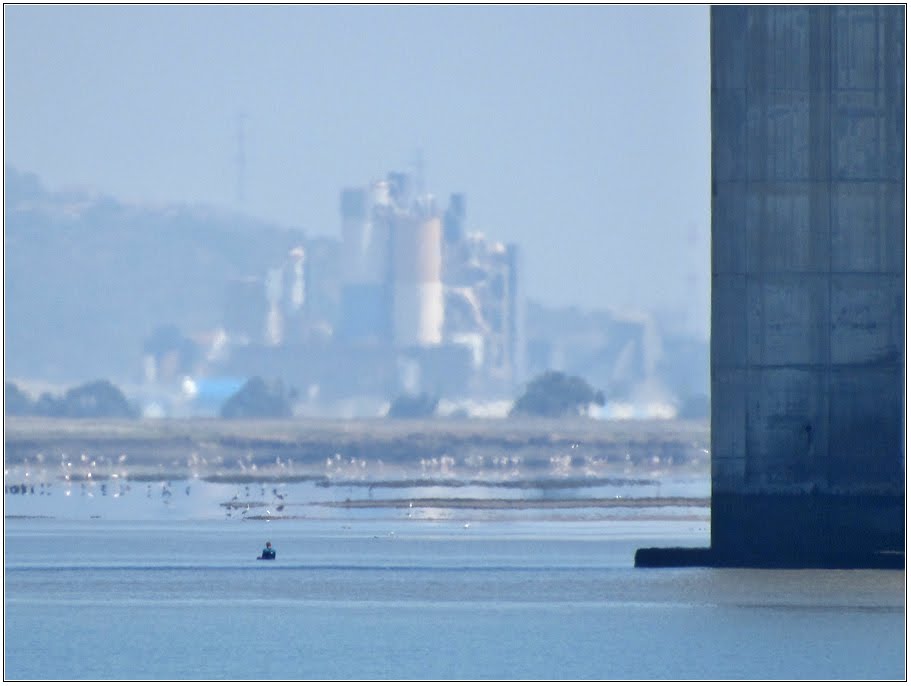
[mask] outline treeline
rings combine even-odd
[[[293,403],[297,396],[296,390],[290,389],[286,390],[284,385],[280,380],[269,383],[259,377],[254,377],[246,382],[243,386],[222,405],[220,412],[221,418],[282,418],[291,417],[293,413]]]
[[[14,383],[5,383],[5,413],[9,416],[34,416],[80,418],[98,417],[129,418],[141,416],[140,410],[129,402],[122,392],[109,381],[98,380],[73,388],[58,397],[46,392],[34,401]],[[584,379],[555,371],[548,371],[529,382],[524,391],[513,404],[510,416],[563,417],[586,416],[592,406],[602,406],[606,403],[604,393],[591,387]],[[281,381],[268,382],[259,377],[253,377],[223,403],[219,413],[222,418],[291,418],[297,395],[296,390],[286,388]],[[391,418],[427,418],[435,416],[440,398],[424,393],[419,395],[402,395],[392,400],[387,416]]]
[[[28,416],[74,418],[135,418],[141,416],[141,410],[129,402],[121,390],[109,381],[98,380],[75,387],[60,395],[44,392],[35,400],[13,382],[5,382],[4,408],[6,416]],[[224,418],[274,418],[291,417],[296,394],[295,390],[286,391],[280,380],[269,384],[259,377],[253,377],[221,406],[220,416]]]
[[[549,371],[533,379],[513,405],[511,416],[561,417],[586,416],[591,405],[602,406],[606,403],[604,393],[593,388],[582,378],[555,371]],[[220,414],[225,418],[240,418],[244,417],[277,418],[292,416],[296,391],[286,389],[280,381],[269,383],[258,377],[253,377],[222,406]],[[427,393],[417,395],[403,394],[392,400],[386,417],[418,419],[436,416],[440,398]]]
[[[587,416],[591,406],[605,406],[605,397],[603,392],[595,389],[582,378],[555,371],[547,371],[530,381],[523,392],[515,401],[510,412],[510,416],[530,416],[554,418]],[[424,393],[419,395],[401,395],[393,401],[386,416],[402,418],[423,418],[435,416],[439,399]]]
[[[139,416],[139,410],[129,403],[121,390],[107,380],[98,380],[81,385],[68,390],[63,395],[54,395],[48,392],[42,393],[35,401],[15,384],[10,382],[5,382],[5,415],[10,416],[34,416],[72,418],[97,418],[101,417],[122,418],[133,418]]]

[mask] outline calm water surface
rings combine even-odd
[[[280,521],[148,521],[7,519],[5,535],[5,679],[351,679],[905,679],[905,573],[886,571],[645,570],[632,568],[635,548],[657,545],[709,545],[707,521],[513,521],[451,519],[403,520],[399,514],[374,512],[371,518]],[[267,537],[276,545],[278,560],[266,563],[254,560]]]

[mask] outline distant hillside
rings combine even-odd
[[[79,383],[88,379],[134,380],[139,374],[143,339],[160,325],[172,324],[187,332],[212,328],[222,321],[226,283],[231,278],[263,275],[268,267],[280,264],[289,249],[301,241],[304,233],[209,209],[181,206],[150,208],[124,204],[110,197],[74,192],[49,192],[36,176],[7,167],[5,171],[4,292],[5,377]]]

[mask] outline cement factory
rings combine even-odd
[[[530,379],[552,369],[579,376],[606,394],[607,404],[598,415],[605,418],[672,417],[693,398],[707,407],[708,342],[668,334],[649,313],[582,312],[575,308],[548,308],[526,300],[520,247],[488,239],[481,231],[469,229],[467,195],[453,192],[444,208],[409,173],[389,172],[384,178],[339,191],[339,237],[316,236],[290,240],[262,272],[227,281],[220,325],[184,339],[198,354],[183,354],[173,342],[145,353],[142,385],[138,392],[148,417],[217,415],[222,404],[252,376],[279,383],[291,394],[295,413],[304,416],[351,417],[383,416],[396,397],[425,395],[438,400],[437,413],[444,416],[504,416]]]
[[[368,413],[397,395],[425,393],[446,398],[491,398],[511,396],[525,380],[524,300],[518,247],[487,240],[481,233],[466,231],[466,195],[454,193],[443,211],[432,195],[418,193],[412,175],[392,171],[385,178],[363,186],[344,188],[340,195],[340,240],[312,237],[290,251],[284,263],[269,270],[265,277],[238,278],[227,285],[223,330],[213,343],[207,376],[220,382],[197,380],[191,385],[194,398],[223,395],[230,383],[254,376],[279,379],[298,393],[297,403],[323,407],[344,405],[346,413]]]

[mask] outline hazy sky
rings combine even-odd
[[[319,235],[339,236],[338,194],[343,186],[367,184],[393,169],[412,170],[421,150],[427,188],[445,205],[451,192],[467,193],[469,228],[524,248],[528,297],[552,305],[679,312],[693,331],[708,336],[710,164],[709,15],[708,6],[270,6],[77,6],[4,6],[4,147],[6,164],[38,174],[52,191],[77,185],[142,203],[196,203],[231,208]],[[244,114],[243,202],[238,197],[239,115]]]

